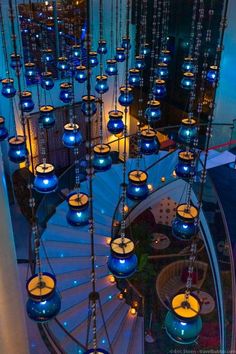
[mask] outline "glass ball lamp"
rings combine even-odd
[[[50,193],[56,190],[58,185],[58,179],[55,174],[55,170],[53,165],[48,163],[42,163],[37,165],[35,169],[36,171],[36,175],[34,181],[34,188],[37,192],[42,193]]]
[[[164,63],[169,64],[171,60],[171,55],[170,50],[166,49],[162,50],[161,49],[160,57],[160,61]]]
[[[140,51],[140,55],[144,56],[148,56],[150,53],[151,52],[150,47],[148,43],[145,43],[141,45]]]
[[[210,68],[207,73],[206,78],[208,82],[213,83],[216,81],[217,77],[218,70],[218,66],[214,65],[210,66]]]
[[[28,295],[28,298],[26,306],[26,310],[29,317],[32,320],[40,323],[44,323],[54,318],[59,312],[61,308],[61,300],[59,295],[56,289],[56,280],[55,276],[46,272],[40,274],[34,274],[27,282],[26,287]]]
[[[69,69],[69,65],[67,57],[66,57],[62,56],[64,57],[59,57],[57,63],[57,69],[60,71],[65,71]]]
[[[147,102],[148,106],[146,110],[145,111],[145,115],[148,120],[150,123],[157,122],[161,119],[161,112],[160,105],[160,101],[156,100],[151,100]]]
[[[95,349],[97,350],[91,349],[88,350],[84,353],[87,354],[109,354],[109,352],[103,349],[99,348]]]
[[[129,79],[129,85],[135,87],[139,87],[140,85],[141,78],[140,77],[140,73],[139,69],[134,68],[130,68],[132,69],[129,69],[129,76],[128,81]]]
[[[80,226],[87,225],[89,222],[89,202],[88,195],[84,193],[80,193],[74,192],[67,197],[67,201],[69,209],[66,216],[67,220],[68,223],[73,226]]]
[[[32,95],[31,91],[25,91],[21,92],[19,96],[20,96],[20,101],[19,105],[23,112],[29,113],[30,112],[34,109],[34,103],[32,99]]]
[[[182,71],[185,72],[190,72],[194,73],[195,71],[195,67],[194,62],[192,57],[186,57],[185,56],[184,61],[182,65]]]
[[[167,94],[166,84],[165,80],[160,79],[156,79],[154,84],[153,87],[152,91],[154,96],[156,100],[161,99],[163,99]]]
[[[107,44],[105,40],[101,39],[102,40],[99,40],[98,44],[97,53],[100,54],[106,54],[107,52]]]
[[[50,105],[44,105],[46,106],[41,106],[40,109],[39,124],[42,124],[43,128],[47,128],[46,129],[53,127],[55,124],[54,107]]]
[[[2,95],[6,98],[11,98],[15,96],[16,92],[16,90],[14,86],[14,80],[10,78],[6,78],[2,80],[2,92],[1,90]]]
[[[16,54],[15,53],[11,54],[11,56],[10,65],[12,69],[17,70],[15,69],[19,70],[22,66],[21,58],[19,54]]]
[[[197,222],[198,214],[198,209],[193,205],[183,204],[181,204],[177,206],[176,211],[176,217],[173,219],[172,224],[172,235],[176,238],[183,241],[187,241],[197,234],[198,230]]]
[[[185,72],[183,75],[183,77],[181,81],[181,87],[184,89],[188,91],[192,90],[195,82],[195,78],[193,73],[191,72]]]
[[[117,66],[117,61],[114,59],[108,59],[106,62],[106,67],[105,71],[108,76],[118,75],[116,74],[118,73]]]
[[[138,262],[137,257],[134,252],[135,249],[133,241],[127,237],[119,237],[110,241],[110,245],[111,253],[108,259],[108,268],[113,275],[118,278],[126,278],[132,276],[135,272],[137,268],[137,264]]]
[[[77,44],[76,44],[72,46],[72,49],[73,57],[76,59],[80,58],[81,54],[81,46]]]
[[[108,80],[108,76],[106,75],[98,75],[100,76],[96,76],[96,82],[95,89],[97,93],[102,94],[106,93],[109,89],[107,81]]]
[[[125,36],[121,38],[123,39],[122,40],[121,47],[125,49],[126,51],[127,49],[130,50],[131,48],[130,37]]]
[[[133,103],[134,97],[132,93],[132,88],[130,86],[126,87],[127,86],[121,86],[120,89],[120,95],[118,99],[119,102],[121,106],[127,107],[131,105]]]
[[[64,132],[62,138],[63,145],[68,148],[73,148],[77,147],[81,144],[82,140],[82,136],[79,127],[79,125],[74,123],[69,123],[64,126]]]
[[[108,131],[112,134],[114,135],[122,133],[124,129],[124,124],[122,118],[123,118],[123,114],[121,111],[117,110],[113,110],[109,112],[109,120],[107,124]]]
[[[24,137],[22,136],[13,136],[8,139],[9,147],[8,155],[10,160],[11,161],[15,163],[21,163],[25,161],[27,156],[28,156],[28,152],[26,147],[26,143]]]
[[[178,154],[178,163],[175,168],[175,171],[176,175],[184,180],[188,181],[189,179],[194,177],[196,175],[196,171],[195,158],[194,153],[190,151],[180,151]]]
[[[53,53],[52,49],[48,48],[49,49],[45,49],[41,52],[43,52],[41,59],[43,63],[48,64],[52,63],[54,59]]]
[[[46,71],[48,72],[45,72],[41,73],[41,78],[40,83],[42,88],[46,90],[51,90],[54,86],[54,81],[52,76],[52,72]]]
[[[95,170],[100,171],[105,171],[111,168],[112,162],[112,160],[110,154],[110,146],[106,144],[98,144],[94,146],[93,150],[94,154],[93,161],[93,166]]]
[[[95,96],[90,95],[90,97],[89,98],[86,94],[85,96],[82,96],[82,102],[81,109],[82,113],[86,116],[91,116],[95,114],[97,110],[96,102],[95,100]]]
[[[194,141],[198,134],[198,129],[196,124],[196,120],[195,120],[192,118],[183,118],[181,122],[181,126],[179,129],[178,134],[178,138],[181,143],[189,145],[192,145]]]
[[[36,78],[37,74],[36,66],[35,63],[29,62],[27,63],[25,63],[25,75],[26,79],[27,79],[32,82],[34,82]]]
[[[0,118],[0,142],[4,140],[8,137],[8,131],[6,127],[5,126],[5,120],[1,115]]]
[[[135,57],[135,68],[139,70],[143,70],[145,67],[145,57],[141,55],[139,55]]]
[[[87,76],[86,67],[82,65],[78,66],[76,66],[75,76],[75,80],[80,83],[84,83],[87,79]]]
[[[116,50],[115,58],[117,62],[124,62],[125,58],[125,49],[121,47],[117,47]]]
[[[200,315],[200,305],[198,299],[194,296],[190,294],[186,297],[186,293],[182,293],[175,295],[171,302],[171,310],[167,314],[165,320],[165,329],[167,334],[174,342],[187,345],[195,343],[202,329],[202,321]]]
[[[158,153],[160,145],[155,132],[153,129],[146,129],[141,131],[141,153],[143,153],[145,155],[150,155],[156,153]]]
[[[155,71],[155,75],[160,79],[168,79],[169,72],[168,70],[168,66],[165,62],[161,62],[159,63],[158,63],[156,68]]]
[[[129,172],[128,177],[127,196],[129,199],[134,200],[140,200],[144,199],[148,196],[149,192],[148,186],[147,184],[148,174],[145,172],[141,170],[133,170]]]
[[[89,57],[90,67],[92,68],[97,66],[98,64],[97,52],[95,51],[90,51],[89,53]]]
[[[72,84],[68,82],[64,82],[60,84],[60,90],[59,97],[62,102],[68,104],[66,103],[70,103],[72,99]]]

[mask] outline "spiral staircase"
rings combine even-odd
[[[62,308],[56,320],[49,322],[48,329],[64,352],[68,354],[83,353],[86,342],[88,310],[88,298],[91,291],[90,272],[90,238],[87,226],[75,227],[68,225],[66,220],[67,202],[63,201],[57,208],[55,213],[49,220],[41,238],[42,242],[41,254],[43,270],[55,273],[57,277],[58,287],[62,300]],[[118,298],[119,290],[115,282],[110,281],[109,271],[106,264],[109,253],[108,241],[112,234],[112,229],[117,210],[117,206],[120,196],[120,185],[122,181],[122,164],[113,165],[111,169],[105,172],[96,173],[93,179],[95,233],[96,273],[96,287],[99,292],[106,325],[104,328],[101,314],[99,309],[97,315],[97,335],[99,347],[109,350],[109,343],[106,335],[106,327],[109,334],[113,354],[144,354],[144,320],[142,316],[131,314],[130,307],[124,300]],[[156,155],[143,158],[141,168],[145,169],[149,174],[148,182],[154,190],[163,185],[160,178],[165,177],[165,183],[175,180],[172,174],[177,161],[177,150],[169,153],[163,151]],[[222,158],[222,154],[212,151],[208,158],[209,167],[225,163],[232,158],[228,156]],[[129,159],[127,163],[127,172],[136,168],[136,159]],[[87,180],[81,183],[81,192],[88,192]],[[129,209],[133,208],[136,203],[128,200]],[[91,343],[91,336],[88,341]]]

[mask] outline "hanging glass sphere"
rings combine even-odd
[[[124,129],[124,124],[122,118],[123,118],[123,114],[121,111],[117,110],[113,110],[109,112],[109,120],[107,124],[108,131],[112,134],[114,135],[122,133]]]
[[[171,59],[171,55],[170,50],[164,49],[165,50],[161,50],[160,57],[160,61],[167,64],[170,63]]]
[[[84,354],[109,354],[109,352],[103,349],[99,348],[95,349],[97,350],[91,349],[87,350]]]
[[[216,81],[217,77],[218,70],[218,66],[214,65],[212,65],[207,73],[206,78],[208,82],[213,83]]]
[[[60,71],[65,71],[69,69],[69,65],[67,57],[59,57],[57,63],[57,69]]]
[[[139,70],[143,70],[145,67],[145,57],[143,56],[139,56],[141,55],[135,57],[136,60],[135,63],[135,68]]]
[[[181,87],[186,90],[192,90],[195,82],[194,74],[190,72],[185,72],[183,75],[183,77],[181,81]]]
[[[34,188],[37,192],[42,193],[50,193],[56,190],[58,185],[58,179],[55,174],[55,170],[53,165],[48,163],[42,163],[38,165],[37,165],[35,171],[36,169],[36,175],[34,181]]]
[[[42,73],[41,74],[41,78],[40,83],[42,88],[47,90],[51,90],[54,86],[54,81],[52,76],[52,72],[44,72]]]
[[[169,74],[168,67],[167,63],[161,62],[157,64],[157,68],[155,70],[155,76],[161,79],[167,79]]]
[[[121,47],[127,50],[127,49],[130,50],[131,48],[130,37],[125,36],[123,37],[122,38],[122,42]]]
[[[197,339],[202,329],[202,321],[200,315],[200,305],[198,299],[192,295],[188,295],[187,298],[185,293],[180,293],[173,298],[171,304],[171,310],[167,314],[165,321],[165,327],[167,335],[174,341],[180,344],[191,344],[197,341]]]
[[[84,83],[87,79],[87,76],[86,67],[81,65],[80,66],[76,66],[75,79],[76,81],[80,83]]]
[[[156,99],[160,99],[164,98],[167,94],[166,84],[165,80],[160,79],[156,79],[152,91],[155,98]]]
[[[90,97],[89,98],[86,94],[85,96],[82,96],[82,102],[81,109],[82,113],[86,116],[91,116],[95,114],[97,110],[97,108],[95,100],[95,96],[90,95]]]
[[[60,84],[60,92],[59,97],[62,102],[66,103],[70,103],[73,97],[72,88],[72,84],[68,82],[64,82]]]
[[[108,77],[109,76],[104,75],[100,76],[100,75],[96,77],[96,82],[95,89],[97,93],[102,94],[106,93],[109,89],[107,81]]]
[[[100,54],[106,54],[107,52],[107,44],[105,40],[99,40],[98,45],[97,53]]]
[[[181,122],[181,126],[178,132],[178,137],[180,141],[181,142],[188,145],[192,145],[194,141],[198,134],[198,129],[196,125],[196,121],[194,119],[190,118],[183,118]]]
[[[126,89],[126,86],[121,86],[120,89],[120,95],[118,99],[119,102],[121,106],[127,107],[131,105],[134,99],[134,97],[132,93],[132,89],[129,85]]]
[[[131,172],[130,170],[128,177],[127,196],[129,199],[136,200],[140,200],[144,199],[148,196],[149,192],[148,186],[147,184],[148,174],[145,172],[141,170],[132,170]]]
[[[55,124],[54,107],[50,105],[44,105],[46,106],[41,106],[40,109],[39,124],[42,124],[43,128],[50,128],[54,126]]]
[[[82,140],[82,136],[80,131],[79,129],[79,125],[74,123],[69,123],[64,126],[64,132],[62,138],[63,145],[68,148],[73,148],[77,147],[81,144]]]
[[[117,62],[124,62],[125,58],[125,49],[120,47],[117,47],[116,49],[116,53],[115,58]]]
[[[95,51],[90,51],[89,53],[89,57],[90,67],[92,68],[97,66],[98,65],[97,52]]]
[[[151,52],[150,47],[148,43],[145,43],[141,46],[140,51],[140,55],[144,56],[148,56],[150,53]]]
[[[94,146],[93,150],[94,154],[93,161],[93,166],[95,170],[100,171],[105,171],[111,168],[112,164],[112,160],[110,154],[110,146],[106,144],[98,144]]]
[[[14,80],[10,78],[6,78],[2,80],[2,90],[1,92],[3,96],[7,98],[11,98],[15,96],[16,92],[16,90],[14,86]]]
[[[178,154],[178,163],[175,168],[175,172],[177,176],[183,179],[188,181],[189,179],[194,177],[196,175],[196,171],[195,158],[194,153],[190,151],[180,151]]]
[[[11,162],[18,163],[24,162],[27,156],[28,156],[28,152],[26,146],[25,140],[23,136],[13,136],[8,139],[9,147],[8,155]]]
[[[27,282],[26,287],[28,294],[29,298],[27,302],[26,307],[27,313],[30,319],[34,320],[34,321],[43,323],[48,321],[54,318],[59,312],[61,308],[61,300],[59,295],[56,289],[56,279],[53,275],[49,273],[43,272],[40,276],[37,274],[33,275]]]
[[[172,222],[172,235],[176,238],[180,240],[187,241],[197,234],[198,230],[197,222],[198,214],[198,210],[195,206],[191,205],[189,206],[186,204],[181,204],[177,206],[176,211],[176,216]]]
[[[28,62],[29,63],[25,63],[25,75],[26,79],[30,80],[31,81],[35,81],[37,73],[36,67],[34,63]]]
[[[108,268],[113,275],[118,278],[126,278],[132,276],[135,272],[137,268],[138,261],[136,256],[134,252],[134,244],[132,240],[126,237],[118,237],[120,238],[113,239],[110,244],[111,253],[108,259]]]
[[[41,52],[43,52],[42,58],[41,59],[43,63],[47,64],[51,63],[54,59],[53,53],[52,49],[45,49]]]
[[[129,82],[130,86],[137,87],[141,86],[140,85],[141,78],[140,77],[140,71],[138,69],[134,68],[130,69],[129,70]]]
[[[13,53],[12,55],[11,53],[11,59],[10,64],[11,68],[15,70],[17,69],[19,70],[22,66],[21,58],[19,54],[17,54]]]
[[[85,225],[89,223],[89,202],[88,195],[84,193],[78,193],[74,192],[68,196],[67,200],[69,208],[69,209],[66,216],[67,220],[68,223],[73,226],[80,226]]]
[[[156,153],[158,153],[160,145],[155,132],[153,129],[147,129],[142,131],[141,132],[141,153],[145,154],[143,155],[148,155]]]
[[[8,137],[8,131],[5,126],[5,120],[1,115],[0,117],[0,141],[2,141]]]
[[[20,93],[20,101],[19,105],[23,112],[29,113],[30,112],[34,109],[34,103],[32,99],[32,92],[30,91],[24,91]]]
[[[194,66],[193,58],[191,57],[185,57],[184,59],[184,63],[182,65],[182,71],[185,72],[190,72],[194,73],[195,71],[195,64]]]
[[[160,101],[156,100],[152,100],[147,102],[148,106],[146,110],[145,111],[145,115],[146,117],[150,123],[157,122],[161,119],[161,112],[160,105]]]
[[[107,63],[106,70],[105,69],[106,74],[110,76],[117,75],[118,72],[117,67],[117,61],[114,59],[109,59],[105,62]]]
[[[73,57],[77,59],[78,58],[80,58],[81,54],[81,46],[79,45],[73,45],[72,48]]]

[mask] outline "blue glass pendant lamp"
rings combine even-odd
[[[125,58],[125,49],[121,47],[117,47],[116,50],[115,58],[117,62],[124,62]]]
[[[132,89],[129,85],[126,89],[126,86],[121,86],[120,89],[120,94],[118,98],[118,100],[121,106],[127,107],[131,105],[133,103],[134,97],[132,91]]]
[[[161,99],[163,99],[167,94],[166,83],[165,81],[161,79],[157,79],[154,84],[153,87],[152,91],[154,96],[156,100]]]
[[[89,53],[89,57],[90,67],[92,68],[97,66],[98,64],[97,52],[95,51],[90,51]]]
[[[58,179],[55,174],[55,170],[53,165],[48,163],[42,163],[38,165],[37,165],[35,171],[36,169],[36,175],[34,181],[34,188],[37,192],[42,193],[50,193],[56,190],[58,185]]]
[[[13,136],[8,139],[9,147],[8,155],[10,160],[11,161],[15,163],[21,163],[25,161],[28,154],[28,152],[26,146],[25,138],[22,136],[18,136]]]
[[[126,278],[132,276],[135,272],[137,268],[137,264],[138,262],[137,257],[134,252],[135,249],[133,241],[127,237],[119,237],[112,240],[110,244],[111,253],[108,259],[108,268],[113,275],[118,278]]]
[[[125,49],[126,51],[127,49],[130,50],[131,48],[130,37],[125,36],[123,37],[122,38],[122,42],[121,47]]]
[[[198,134],[198,129],[196,124],[196,120],[195,120],[192,118],[183,118],[181,122],[181,126],[179,129],[178,134],[178,138],[181,143],[188,145],[192,145]]]
[[[164,63],[169,64],[171,60],[171,54],[170,50],[166,49],[162,49],[164,50],[161,50],[160,57],[160,61]]]
[[[27,63],[25,63],[25,75],[26,79],[27,79],[32,82],[34,82],[36,78],[37,74],[36,66],[35,63],[29,62]]]
[[[160,101],[156,100],[152,100],[147,102],[148,106],[146,110],[145,111],[145,115],[149,122],[151,123],[158,122],[161,118],[161,112],[160,105]]]
[[[175,172],[177,176],[187,181],[195,176],[196,174],[195,156],[193,152],[189,151],[180,151],[178,155],[178,163],[175,168]]]
[[[98,44],[97,53],[100,54],[106,54],[107,52],[107,44],[105,40],[101,39],[102,40],[99,40]]]
[[[105,71],[108,76],[112,76],[117,75],[118,72],[117,67],[117,61],[114,59],[108,59],[106,62],[106,67]]]
[[[156,153],[158,153],[160,145],[155,132],[153,129],[146,129],[141,131],[141,153],[145,154],[143,155],[148,155]]]
[[[66,57],[62,56],[64,57],[59,57],[57,63],[57,69],[60,71],[65,71],[69,69],[69,65],[67,57]]]
[[[96,76],[96,82],[95,89],[97,93],[102,94],[106,93],[109,89],[107,81],[108,80],[108,76],[106,75],[100,75]]]
[[[19,70],[22,66],[21,58],[19,54],[17,54],[13,53],[12,55],[11,53],[11,58],[10,65],[12,69],[17,70],[15,69]]]
[[[202,321],[200,315],[200,304],[198,299],[194,296],[190,294],[187,297],[185,293],[180,293],[173,298],[171,302],[171,310],[167,314],[165,320],[165,329],[167,334],[174,342],[187,345],[192,344],[196,342],[200,333],[202,329]]]
[[[75,76],[75,80],[80,83],[84,83],[87,79],[87,76],[86,67],[82,65],[78,66],[76,66]]]
[[[136,56],[135,59],[135,68],[139,70],[143,70],[145,67],[145,57],[140,55],[138,56]]]
[[[62,102],[66,104],[71,102],[73,93],[72,92],[72,84],[68,82],[64,82],[60,84],[60,90],[59,97]]]
[[[73,57],[77,59],[78,58],[80,58],[81,54],[81,46],[77,44],[76,44],[72,46],[72,49]]]
[[[46,106],[41,106],[40,109],[39,124],[42,124],[43,126],[43,128],[47,129],[53,127],[55,124],[55,118],[54,111],[54,107],[50,105],[44,105]]]
[[[214,65],[212,65],[207,73],[206,78],[208,82],[213,83],[216,81],[218,72],[218,66]]]
[[[94,154],[93,161],[93,166],[95,170],[100,171],[105,171],[111,168],[112,162],[112,160],[110,154],[110,146],[106,144],[98,144],[94,146],[93,150]]]
[[[123,118],[123,114],[121,111],[117,110],[113,110],[109,112],[109,120],[107,124],[108,131],[112,134],[114,135],[122,133],[124,129],[124,124],[122,118]]]
[[[54,318],[59,312],[61,308],[61,300],[59,295],[56,289],[56,280],[55,276],[46,272],[41,273],[33,275],[27,282],[26,287],[28,295],[28,298],[26,306],[26,310],[29,317],[32,320],[40,323],[44,323]]]
[[[8,131],[5,126],[5,120],[1,115],[0,117],[0,142],[4,140],[8,137]]]
[[[97,111],[96,100],[95,96],[92,95],[91,94],[89,98],[87,95],[83,95],[85,96],[82,96],[82,100],[81,109],[82,113],[86,116],[90,116],[94,115]]]
[[[172,235],[176,238],[182,241],[189,241],[192,237],[196,235],[198,231],[198,227],[197,223],[198,219],[198,209],[193,205],[183,204],[179,204],[176,209],[176,217],[173,219],[172,224]]]
[[[64,126],[64,132],[62,137],[62,141],[64,146],[71,149],[72,148],[78,147],[81,144],[82,140],[82,136],[79,127],[79,125],[74,123],[69,123]]]
[[[188,91],[192,90],[195,82],[195,78],[193,73],[191,72],[185,72],[183,75],[183,77],[181,81],[181,87],[187,91]]]
[[[46,72],[41,73],[41,77],[40,82],[42,88],[47,90],[51,90],[54,86],[54,81],[52,76],[52,72],[48,71]]]
[[[88,195],[84,193],[80,193],[74,192],[67,197],[67,201],[69,209],[66,216],[67,220],[68,223],[73,226],[80,226],[87,225],[89,222],[89,202]]]
[[[158,62],[156,69],[155,68],[155,73],[156,77],[160,78],[158,79],[162,79],[164,80],[168,79],[169,73],[168,69],[168,65],[166,63],[162,62],[160,62],[159,64]]]
[[[6,98],[11,98],[15,96],[16,92],[16,90],[14,86],[14,80],[10,78],[6,78],[2,80],[2,92],[1,90],[2,95]]]
[[[129,79],[129,85],[135,87],[139,87],[140,85],[141,78],[140,75],[140,70],[135,68],[131,68],[130,70],[129,68],[129,76],[128,81]]]
[[[141,45],[140,51],[140,55],[145,56],[145,57],[149,55],[151,51],[150,48],[149,44],[147,43],[145,43]]]
[[[133,170],[129,172],[128,177],[127,196],[129,199],[134,200],[140,200],[144,199],[148,196],[149,192],[148,186],[147,183],[148,175],[145,171],[139,170]]]
[[[51,64],[53,62],[54,58],[52,49],[51,49],[47,48],[49,49],[45,49],[41,52],[43,52],[41,59],[43,63],[47,64]]]
[[[31,112],[34,108],[34,103],[32,99],[32,95],[31,91],[23,91],[19,94],[20,98],[20,102],[19,104],[20,108],[23,112],[27,113]]]
[[[194,62],[192,57],[185,57],[184,59],[184,63],[182,65],[182,71],[185,72],[190,72],[194,73],[195,71],[195,67]]]

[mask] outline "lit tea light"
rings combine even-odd
[[[133,307],[131,307],[130,310],[130,314],[134,316],[134,314],[135,316],[137,312],[135,308]]]
[[[151,191],[153,191],[153,185],[151,184],[146,185],[148,186],[148,190]]]
[[[106,239],[106,244],[109,246],[111,242],[111,238],[109,237],[107,238]]]
[[[161,176],[161,182],[165,182],[166,180],[167,179],[163,176],[162,178]]]
[[[109,280],[111,283],[115,283],[115,277],[112,275],[109,276]]]
[[[123,293],[119,293],[117,297],[118,297],[118,299],[122,300],[124,298]]]
[[[172,174],[173,177],[176,178],[176,174],[175,169]]]

